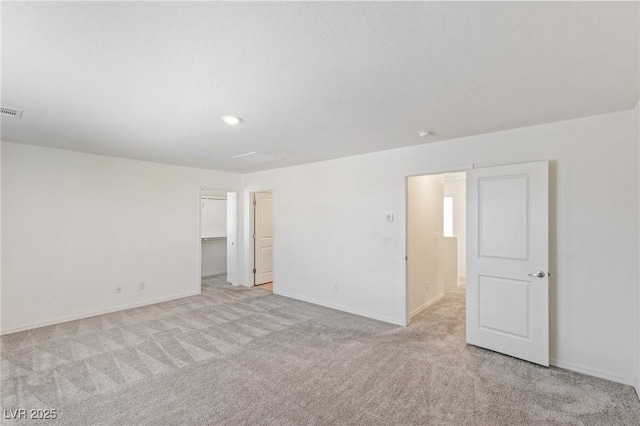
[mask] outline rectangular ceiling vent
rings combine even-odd
[[[255,152],[250,152],[243,154],[237,155],[232,158],[239,159],[251,162],[262,164],[270,163],[283,160],[284,159]]]
[[[16,118],[21,118],[22,112],[24,111],[6,107],[0,107],[0,112],[2,116],[6,116]]]

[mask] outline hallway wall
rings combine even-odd
[[[442,233],[444,184],[442,175],[416,176],[407,178],[407,284],[409,317],[415,315],[435,300],[443,296],[444,292],[444,270],[443,266],[444,258],[444,249]]]
[[[453,211],[454,215],[453,226],[453,234],[458,240],[458,275],[460,282],[464,283],[466,275],[466,179],[458,174],[444,176],[444,196],[449,196],[453,197]]]

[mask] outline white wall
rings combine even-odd
[[[227,263],[226,268],[227,278],[227,282],[231,283],[235,285],[239,285],[238,280],[238,246],[237,242],[238,230],[238,207],[237,203],[238,197],[238,192],[227,192],[227,236],[226,245],[227,249],[226,254]]]
[[[399,324],[405,323],[405,176],[461,169],[470,164],[491,165],[550,159],[550,207],[551,319],[551,357],[554,364],[630,384],[634,383],[636,371],[637,303],[639,244],[639,213],[638,144],[632,137],[633,111],[621,112],[471,137],[263,172],[243,175],[243,212],[246,232],[248,214],[248,192],[254,188],[275,190],[275,226],[274,269],[277,285],[276,292]],[[241,239],[244,258],[241,271],[243,283],[249,282],[248,235],[245,231]],[[395,212],[395,222],[385,222],[385,214]]]
[[[444,295],[443,244],[442,234],[443,212],[443,195],[444,187],[442,175],[409,177],[407,181],[407,284],[409,317],[414,316],[436,300]]]
[[[638,295],[638,304],[636,307],[637,320],[636,321],[638,325],[637,333],[636,354],[636,384],[635,386],[637,395],[640,397],[640,284],[639,282]],[[633,119],[636,123],[633,123],[633,138],[635,142],[635,145],[639,147],[639,153],[640,151],[640,100],[636,105],[633,111]],[[640,188],[640,173],[639,175],[639,190]],[[638,264],[640,268],[640,259],[639,257]],[[640,156],[639,158],[639,164],[640,162]]]
[[[2,239],[2,143],[0,143],[0,323],[2,318],[2,287],[3,289],[2,282],[3,284],[2,277],[2,244],[3,246]],[[1,323],[0,326],[1,328]]]
[[[443,273],[444,277],[443,282],[443,289],[445,293],[458,288],[459,284],[458,261],[459,263],[458,246],[458,241],[457,237],[443,237]]]
[[[240,175],[151,163],[3,142],[2,147],[2,247],[2,333],[128,307],[200,292],[200,237],[199,232],[200,186],[239,188]],[[115,294],[116,285],[124,285],[123,294]],[[138,290],[138,282],[146,282],[146,290]]]
[[[453,236],[457,237],[458,245],[458,276],[461,282],[466,282],[466,179],[457,175],[453,178],[449,178],[445,174],[444,187],[444,196],[453,197]]]
[[[227,272],[227,239],[220,239],[216,240],[203,241],[201,254],[202,258],[201,265],[201,274],[203,277],[213,275],[222,274]]]
[[[227,199],[217,199],[203,198],[201,202],[202,207],[201,212],[201,235],[203,238],[222,237],[227,237]]]

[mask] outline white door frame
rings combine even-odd
[[[245,278],[242,282],[244,286],[253,287],[255,282],[255,278],[253,272],[255,265],[253,233],[254,231],[254,216],[253,199],[255,193],[268,192],[272,194],[274,199],[273,212],[274,239],[273,244],[273,288],[272,292],[276,294],[276,272],[275,268],[277,255],[275,250],[276,240],[276,213],[277,209],[275,192],[272,188],[253,187],[245,189],[243,198],[245,217],[244,226],[245,234],[243,238],[245,259],[246,259]]]
[[[238,261],[239,257],[238,242],[239,216],[238,201],[239,189],[235,188],[209,187],[210,186],[199,186],[198,191],[197,205],[198,207],[197,220],[198,250],[197,248],[198,256],[197,260],[198,266],[197,274],[198,278],[198,289],[200,290],[202,278],[202,244],[201,240],[202,232],[202,214],[201,197],[202,191],[209,191],[229,193],[236,193],[236,204],[235,209],[236,213],[235,224],[235,245],[232,251],[235,261],[235,270],[236,282],[232,282],[233,285],[237,285],[239,278],[238,274],[239,270],[239,263]]]
[[[455,173],[466,172],[473,169],[475,165],[463,165],[463,166],[435,169],[429,169],[423,172],[417,172],[403,176],[404,192],[403,214],[404,220],[404,233],[403,233],[405,252],[405,267],[403,268],[404,280],[405,284],[403,288],[404,307],[404,326],[408,326],[410,313],[409,306],[409,293],[408,288],[409,284],[408,279],[408,237],[407,239],[408,229],[408,179],[412,177],[446,174],[447,173]]]

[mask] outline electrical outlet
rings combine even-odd
[[[140,282],[138,286],[139,288],[139,290],[145,290],[145,284],[144,282]]]
[[[123,292],[123,287],[122,285],[118,285],[117,287],[116,285],[116,293],[118,294]]]
[[[339,286],[338,285],[334,285],[334,292],[336,292],[336,294],[339,290]]]
[[[429,291],[429,284],[428,280],[425,284],[425,290],[428,291]]]

